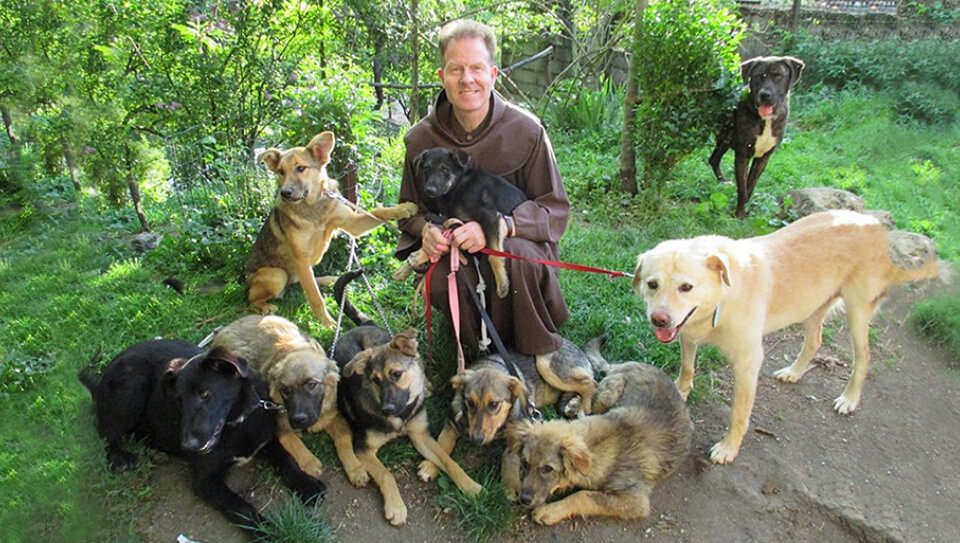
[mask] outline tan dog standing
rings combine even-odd
[[[314,314],[324,326],[333,327],[335,322],[325,307],[312,267],[320,262],[334,234],[340,230],[356,237],[365,234],[384,222],[408,218],[417,212],[416,205],[408,202],[397,206],[373,209],[367,213],[355,211],[340,198],[336,181],[328,177],[326,170],[335,141],[333,132],[326,131],[315,136],[306,147],[294,147],[285,151],[272,148],[265,151],[260,158],[277,176],[279,187],[274,206],[259,234],[246,265],[249,303],[264,313],[273,313],[277,308],[267,302],[279,296],[288,285],[299,281]]]
[[[690,239],[665,241],[639,256],[632,286],[645,300],[647,316],[659,341],[666,343],[681,338],[681,371],[676,384],[685,398],[692,388],[695,357],[699,344],[714,344],[727,356],[734,370],[734,387],[729,429],[723,438],[711,448],[711,461],[721,464],[731,463],[738,453],[748,425],[764,354],[762,340],[764,335],[802,321],[805,333],[804,345],[793,365],[775,372],[779,381],[798,382],[821,344],[823,320],[839,300],[843,302],[854,349],[853,373],[843,393],[834,402],[835,410],[844,415],[856,410],[869,364],[868,324],[878,303],[892,285],[938,277],[938,264],[934,242],[916,234],[887,231],[874,217],[849,211],[828,211],[807,216],[769,235],[739,240],[718,236],[703,236]],[[900,255],[891,241],[893,235],[916,236],[921,256]]]
[[[270,397],[276,403],[283,406],[286,414],[279,416],[278,439],[305,472],[318,475],[322,472],[322,464],[304,444],[295,431],[302,430],[313,432],[326,431],[331,437],[349,480],[356,486],[364,486],[368,480],[367,474],[354,453],[350,428],[337,411],[337,391],[340,375],[338,365],[327,357],[321,345],[303,332],[293,323],[279,316],[248,315],[231,323],[215,333],[212,347],[220,346],[248,360],[249,364],[264,374],[270,385]]]

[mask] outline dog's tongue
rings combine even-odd
[[[664,343],[668,343],[674,340],[677,334],[678,330],[677,328],[655,328],[654,332],[658,340]]]
[[[758,109],[759,115],[762,117],[768,117],[773,115],[774,107],[770,105],[761,105]]]

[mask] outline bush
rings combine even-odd
[[[951,125],[956,121],[958,108],[960,108],[960,96],[955,92],[943,88],[933,83],[915,82],[908,81],[897,91],[895,110],[901,119],[918,122],[927,125]]]

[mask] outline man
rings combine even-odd
[[[399,200],[420,203],[421,213],[399,223],[402,233],[396,255],[402,259],[422,245],[432,260],[439,260],[430,289],[432,303],[450,317],[446,284],[450,258],[443,258],[454,244],[466,253],[474,253],[487,246],[478,222],[469,222],[454,230],[450,239],[444,238],[442,227],[426,221],[421,195],[417,194],[411,167],[412,159],[423,150],[434,147],[458,148],[470,154],[472,166],[503,176],[522,190],[528,198],[503,223],[510,235],[504,242],[504,251],[526,257],[554,260],[558,259],[557,242],[566,229],[569,218],[569,202],[561,181],[552,147],[543,126],[536,117],[504,100],[494,89],[498,69],[495,64],[496,39],[490,28],[475,21],[459,20],[447,24],[441,31],[439,39],[441,66],[438,72],[443,88],[430,115],[418,122],[405,136],[406,155]],[[498,332],[506,345],[528,355],[548,354],[559,348],[562,340],[556,329],[567,319],[569,312],[558,285],[555,268],[516,259],[506,259],[511,291],[502,299],[492,293],[494,281],[485,255],[481,255],[481,269],[487,288],[487,309]],[[480,317],[469,293],[460,288],[461,342],[465,349],[477,353]],[[460,267],[459,275],[471,289],[477,284],[477,270],[472,264]]]

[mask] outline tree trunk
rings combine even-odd
[[[67,163],[71,179],[76,191],[79,195],[81,188],[79,181],[79,173],[72,149],[72,147],[66,137],[61,137],[61,141],[65,158]]]
[[[419,18],[418,14],[419,4],[419,0],[411,0],[410,4],[411,36],[412,61],[411,66],[411,87],[410,106],[408,117],[411,124],[419,120],[419,102],[418,98],[419,90]]]
[[[10,112],[8,108],[4,106],[5,107],[0,108],[0,113],[2,113],[2,117],[6,133],[10,141],[13,146],[17,146],[19,143],[19,141],[15,134],[13,130],[12,123],[12,117]]]
[[[643,29],[643,15],[648,3],[647,0],[635,0],[633,44],[628,72],[624,106],[624,115],[620,155],[620,173],[621,187],[623,191],[634,195],[638,193],[636,158],[634,143],[635,109],[638,99],[640,55],[639,46]]]
[[[147,219],[143,210],[139,186],[136,175],[134,171],[130,148],[126,145],[125,154],[125,164],[127,172],[127,182],[132,202],[143,232],[151,232]]]
[[[383,48],[385,44],[385,36],[378,34],[375,40],[374,48],[373,65],[374,87],[376,98],[376,104],[374,109],[379,111],[385,102],[385,94],[383,88],[379,85],[382,83],[383,65],[382,57],[383,55]],[[389,106],[388,113],[389,115]]]

